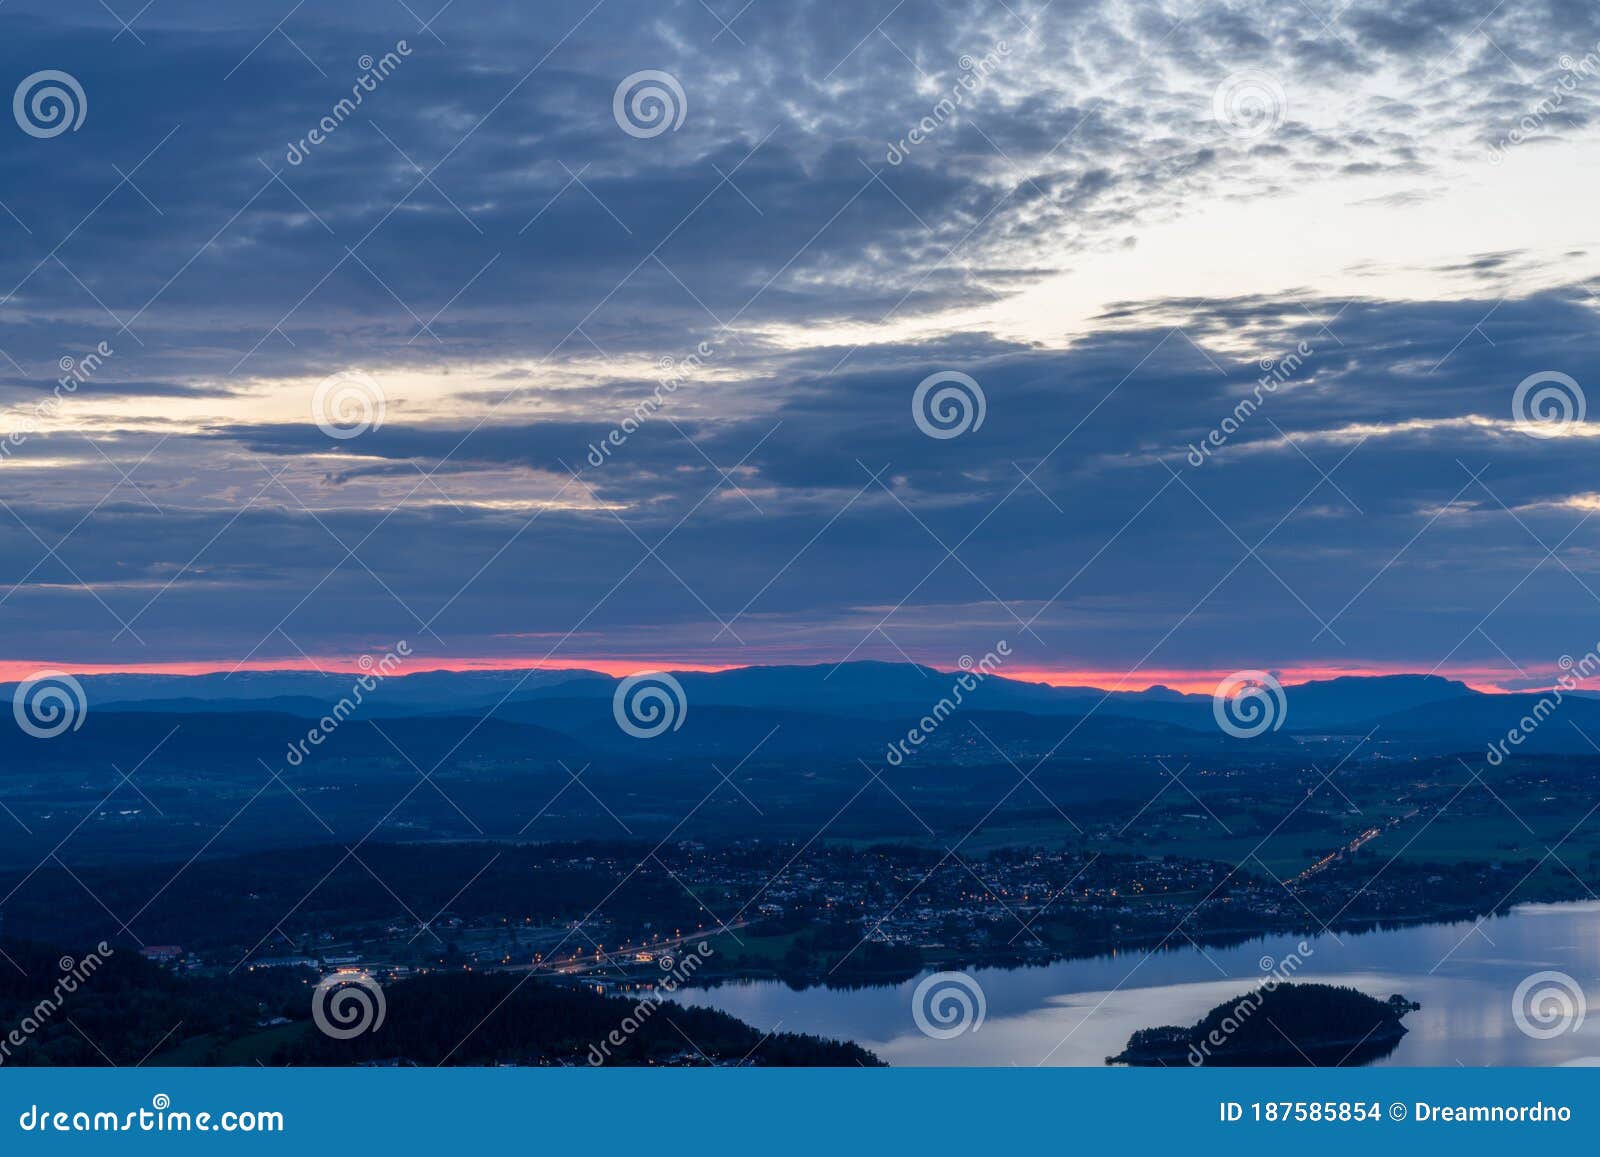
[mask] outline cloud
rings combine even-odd
[[[45,5],[15,0],[0,15],[4,74],[67,68],[89,93],[84,128],[50,140],[0,133],[1,195],[10,254],[0,275],[0,403],[15,429],[69,357],[109,341],[116,356],[0,462],[9,484],[0,520],[0,643],[12,653],[99,661],[363,649],[404,636],[454,654],[671,655],[729,661],[810,653],[947,658],[1009,634],[1033,667],[1348,658],[1411,661],[1507,648],[1557,655],[1590,591],[1586,438],[1529,439],[1512,420],[1511,390],[1530,373],[1595,365],[1593,274],[1574,200],[1547,175],[1586,156],[1597,91],[1576,64],[1600,39],[1600,16],[1580,5],[1513,2],[1484,19],[1444,3],[1355,4],[1327,17],[1274,5],[883,5],[849,13],[818,3],[723,9],[549,3],[535,23],[514,5],[444,13],[429,27],[388,2],[312,13],[247,6],[223,29],[201,4],[162,3],[123,30],[103,14],[68,22]],[[947,369],[981,383],[986,420],[957,439],[930,439],[911,418],[916,384]],[[613,120],[616,85],[645,68],[671,72],[686,93],[682,127],[641,139]],[[383,422],[356,439],[333,438],[313,421],[316,383],[355,368],[382,384]],[[1484,150],[1575,74],[1531,147],[1490,165]],[[1270,130],[1216,113],[1217,93],[1245,74]],[[399,64],[341,112],[365,67],[405,41]],[[1549,190],[1539,213],[1483,213],[1532,189]]]

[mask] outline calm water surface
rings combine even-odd
[[[1241,995],[1263,978],[1264,957],[1277,962],[1296,949],[1300,936],[1268,936],[1229,949],[1185,947],[1152,955],[1137,951],[1028,968],[971,970],[984,992],[988,1012],[981,1028],[948,1040],[931,1039],[916,1029],[910,999],[918,981],[853,990],[794,990],[777,981],[739,982],[677,993],[675,1001],[718,1008],[762,1029],[811,1033],[858,1042],[892,1065],[1103,1065],[1106,1056],[1120,1052],[1133,1030],[1160,1024],[1192,1024],[1211,1007]],[[1382,1065],[1556,1065],[1600,1062],[1600,902],[1524,906],[1482,921],[1426,925],[1390,931],[1314,936],[1295,979],[1347,984],[1380,998],[1399,992],[1424,1006],[1404,1020],[1410,1031]],[[1568,973],[1585,991],[1594,1015],[1575,1030],[1536,1040],[1520,1030],[1513,1016],[1513,993],[1524,978],[1543,969]]]

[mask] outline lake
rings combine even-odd
[[[1512,1004],[1520,983],[1541,970],[1568,974],[1591,1000],[1600,997],[1600,902],[1518,906],[1505,914],[1475,922],[1433,924],[1356,934],[1263,937],[1229,948],[1183,947],[1154,954],[1136,950],[1027,968],[968,970],[982,992],[987,1013],[981,1027],[942,1040],[928,1036],[913,1020],[912,997],[924,975],[899,985],[796,991],[779,981],[744,981],[678,992],[672,1000],[721,1009],[760,1029],[809,1033],[855,1041],[893,1065],[1103,1065],[1137,1029],[1162,1024],[1192,1024],[1213,1006],[1243,995],[1304,940],[1309,948],[1292,979],[1350,985],[1381,999],[1398,992],[1423,1006],[1404,1019],[1409,1031],[1394,1051],[1375,1064],[1409,1066],[1513,1066],[1600,1063],[1600,1011],[1577,1027],[1571,1017],[1552,1023],[1524,1016],[1531,1029],[1555,1033],[1539,1039],[1520,1029]],[[1522,1005],[1536,1005],[1538,993],[1559,997],[1561,981],[1536,981]]]

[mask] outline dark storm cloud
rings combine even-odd
[[[1224,418],[1265,374],[1257,362],[1226,352],[1224,342],[1243,338],[1282,357],[1304,343],[1303,367],[1273,389],[1262,418],[1229,440],[1241,457],[1265,446],[1293,461],[1280,433],[1324,440],[1348,427],[1374,427],[1372,437],[1406,456],[1431,443],[1450,455],[1494,447],[1499,462],[1546,461],[1554,481],[1587,446],[1507,436],[1513,387],[1536,370],[1555,367],[1577,374],[1600,357],[1592,310],[1582,294],[1551,292],[1512,302],[1391,303],[1305,298],[1290,312],[1277,300],[1161,303],[1160,310],[1183,312],[1183,325],[1128,329],[1087,339],[1068,352],[994,348],[959,359],[985,390],[988,409],[984,425],[950,445],[928,438],[912,423],[911,396],[919,380],[948,365],[951,352],[904,347],[865,354],[877,367],[832,374],[799,373],[743,385],[747,394],[769,399],[769,409],[743,420],[648,416],[598,467],[583,458],[611,427],[603,420],[498,421],[469,435],[469,426],[387,427],[342,444],[300,424],[213,429],[209,436],[280,456],[334,448],[360,458],[523,466],[563,475],[570,465],[606,499],[634,505],[659,496],[671,478],[692,499],[716,473],[694,446],[726,469],[745,455],[769,428],[782,427],[745,461],[755,475],[746,485],[801,491],[853,489],[863,481],[861,463],[888,464],[910,491],[981,506],[1013,487],[1010,464],[1048,462],[1041,477],[1085,480],[1163,456],[1180,457]],[[1482,428],[1436,426],[1471,416],[1487,419]]]
[[[1243,153],[1208,121],[1215,79],[1245,66],[1336,75],[1416,62],[1423,47],[1443,49],[1477,22],[1447,5],[1348,11],[1323,34],[1298,12],[1207,9],[1180,18],[1142,9],[1132,38],[1095,9],[1046,14],[1036,32],[985,4],[940,5],[924,12],[845,18],[834,5],[755,6],[738,19],[735,40],[694,4],[659,22],[633,20],[625,6],[545,5],[536,29],[504,10],[440,17],[441,45],[398,5],[373,4],[341,14],[302,14],[262,42],[281,12],[194,25],[181,9],[144,17],[145,44],[106,35],[104,14],[61,23],[10,13],[0,59],[8,76],[50,61],[76,69],[95,110],[81,131],[52,141],[43,180],[12,184],[4,200],[24,225],[6,305],[61,324],[28,335],[18,358],[52,359],[63,336],[130,324],[165,377],[181,354],[187,373],[258,373],[363,361],[549,354],[581,331],[606,349],[662,348],[687,327],[910,312],[967,300],[992,267],[997,275],[1031,244],[1132,226],[1161,206],[1254,179],[1254,196],[1297,174],[1425,171],[1427,131],[1455,111],[1374,106],[1358,128],[1315,127],[1292,107],[1278,139]],[[681,131],[643,142],[620,132],[611,115],[611,91],[622,75],[646,64],[680,71],[692,112]],[[952,85],[960,55],[980,56],[1002,42],[1015,46],[971,109],[893,168],[882,155]],[[404,39],[411,53],[339,128],[295,166],[285,157],[351,89],[362,53],[380,56]],[[1494,16],[1552,70],[1558,53],[1582,46],[1591,18],[1538,25],[1538,6]],[[0,163],[20,171],[42,163],[36,140],[10,133],[0,140]],[[1311,67],[1293,59],[1308,43],[1342,44],[1360,55]],[[1179,83],[1153,68],[1156,57],[1183,62],[1198,79]],[[1038,51],[1048,33],[1082,36],[1068,55]],[[573,28],[570,40],[532,75],[529,66],[551,48],[557,28]],[[963,259],[950,269],[937,264],[958,243]],[[1590,97],[1578,93],[1566,111],[1580,116]]]
[[[1281,297],[1174,298],[1158,280],[1109,309],[1067,348],[1042,349],[977,331],[892,330],[935,313],[994,304],[1203,205],[1270,202],[1347,174],[1400,184],[1369,199],[1376,213],[1424,198],[1462,155],[1499,139],[1600,36],[1600,17],[1586,4],[1506,3],[1487,18],[1447,3],[1358,4],[1324,25],[1299,5],[1083,6],[758,4],[720,20],[701,4],[473,4],[451,5],[430,30],[393,2],[284,13],[279,6],[157,4],[124,33],[98,4],[72,11],[16,0],[0,11],[0,75],[71,70],[90,96],[84,129],[49,141],[0,132],[0,336],[8,406],[49,391],[57,359],[112,341],[116,363],[72,399],[85,428],[150,458],[134,491],[70,428],[35,433],[0,465],[0,644],[11,655],[133,661],[365,647],[406,636],[451,654],[632,652],[738,659],[892,644],[955,654],[1010,635],[1037,665],[1130,661],[1159,645],[1163,662],[1203,665],[1249,656],[1445,657],[1465,634],[1511,632],[1532,656],[1560,654],[1591,615],[1590,439],[1536,440],[1510,427],[1511,390],[1540,369],[1582,376],[1597,362],[1593,298],[1536,255],[1462,241],[1456,301],[1335,299],[1314,283]],[[400,382],[383,425],[348,441],[316,428],[298,382],[352,366]],[[1237,140],[1211,117],[1218,80],[1247,68],[1271,72],[1288,92],[1283,122],[1269,138]],[[927,374],[955,368],[980,381],[988,408],[983,426],[946,442],[912,422],[911,393]],[[680,77],[689,103],[682,130],[637,140],[612,119],[620,78],[649,67]],[[644,367],[706,340],[718,352],[596,464],[590,456],[658,385]],[[1280,362],[1305,342],[1302,364],[1198,467],[1189,451],[1235,414],[1270,356]],[[892,164],[886,156],[986,52],[997,60],[983,91]],[[319,145],[307,136],[350,93],[363,53],[381,57],[405,40],[403,62]],[[1594,119],[1594,85],[1541,125],[1546,144],[1571,139]],[[841,327],[883,327],[860,349]],[[452,386],[434,398],[406,372]]]
[[[845,649],[858,643],[838,620],[860,621],[858,636],[916,588],[892,623],[897,644],[933,646],[952,631],[975,646],[984,632],[1023,635],[1032,662],[1059,662],[1132,643],[1144,650],[1223,577],[1229,579],[1190,620],[1168,659],[1202,665],[1217,653],[1313,650],[1325,622],[1345,643],[1321,646],[1366,657],[1443,656],[1521,579],[1510,609],[1524,644],[1560,654],[1582,622],[1583,586],[1554,563],[1526,578],[1580,517],[1558,505],[1592,490],[1592,440],[1537,440],[1511,428],[1511,389],[1534,368],[1591,366],[1600,350],[1585,307],[1563,295],[1502,304],[1479,337],[1456,345],[1493,303],[1304,302],[1329,328],[1273,302],[1236,301],[1177,330],[1148,328],[1095,339],[1067,353],[1015,349],[967,365],[988,395],[984,427],[948,442],[926,438],[910,421],[910,391],[936,363],[896,350],[895,363],[842,375],[788,378],[772,388],[772,412],[738,422],[648,420],[599,468],[581,456],[597,427],[576,421],[496,425],[464,439],[465,429],[388,427],[350,442],[341,484],[380,475],[401,479],[457,450],[437,476],[454,493],[453,473],[513,464],[549,474],[527,509],[328,512],[325,527],[290,509],[249,509],[139,621],[152,636],[181,629],[184,616],[223,614],[248,647],[275,630],[351,643],[431,625],[455,645],[542,655],[616,583],[619,591],[584,622],[589,649],[623,637],[738,659],[767,656],[799,622],[826,622]],[[157,516],[129,502],[63,556],[126,619],[173,577],[171,559],[196,551],[229,520],[221,515]],[[1193,466],[1187,449],[1230,416],[1262,371],[1212,343],[1241,330],[1271,334],[1285,353],[1304,342],[1313,352],[1220,449]],[[282,461],[329,445],[297,426],[214,431]],[[84,603],[52,561],[19,601],[34,605]],[[537,508],[567,474],[617,511]],[[1583,528],[1564,550],[1575,569],[1587,570],[1596,538]],[[29,559],[40,552],[17,526],[0,529],[12,558]],[[748,604],[750,647],[716,633]],[[343,555],[351,544],[391,590]],[[1382,567],[1426,526],[1426,531],[1387,572]],[[69,514],[59,511],[46,524],[64,532]]]
[[[100,396],[168,398],[185,397],[225,397],[234,392],[224,386],[165,381],[119,381],[90,379],[77,384],[74,393],[84,397]],[[25,405],[33,396],[51,393],[61,385],[61,378],[45,380],[39,379],[0,378],[0,391],[11,400]],[[62,378],[70,376],[70,369],[62,372]]]

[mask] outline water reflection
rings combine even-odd
[[[1134,1030],[1160,1024],[1192,1024],[1218,1003],[1234,999],[1263,978],[1263,958],[1280,959],[1297,949],[1300,936],[1263,937],[1234,947],[1122,953],[1029,968],[972,970],[988,1001],[983,1028],[947,1040],[931,1039],[915,1029],[910,998],[921,976],[901,984],[848,990],[820,988],[797,991],[778,981],[740,982],[676,993],[677,1002],[716,1007],[762,1029],[812,1033],[857,1041],[893,1065],[1103,1065],[1105,1057],[1120,1052]],[[1399,992],[1423,1005],[1405,1021],[1409,1031],[1392,1053],[1373,1063],[1405,1066],[1535,1066],[1600,1063],[1600,1012],[1576,1030],[1537,1040],[1517,1028],[1511,994],[1527,975],[1547,968],[1571,974],[1593,1002],[1600,997],[1600,901],[1571,904],[1519,906],[1504,915],[1483,920],[1304,938],[1310,951],[1295,979],[1350,985],[1380,998]]]

